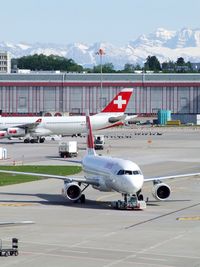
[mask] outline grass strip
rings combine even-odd
[[[58,165],[52,166],[38,166],[26,165],[24,166],[0,166],[0,169],[3,170],[15,171],[26,172],[49,174],[61,175],[66,176],[73,175],[80,172],[82,168],[78,166],[62,166]],[[12,174],[0,173],[0,186],[10,185],[11,184],[15,184],[33,181],[44,179],[44,178],[26,175],[20,175]]]

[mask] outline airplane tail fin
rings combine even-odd
[[[94,140],[92,132],[91,122],[90,119],[89,113],[87,110],[86,115],[86,120],[87,136],[87,150],[88,154],[95,155],[96,155],[96,153],[94,147]]]
[[[124,113],[129,102],[131,96],[133,92],[133,89],[131,88],[125,88],[121,90],[113,99],[101,112],[102,113],[120,113]]]

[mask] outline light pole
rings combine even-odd
[[[102,95],[103,97],[102,90],[102,81],[103,83],[102,76],[102,63],[103,55],[105,55],[105,53],[103,49],[101,47],[96,54],[99,55],[100,59],[100,93],[99,108],[101,112],[102,106]]]

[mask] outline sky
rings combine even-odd
[[[4,41],[18,43],[18,42],[35,43],[48,43],[65,44],[79,42],[89,44],[97,42],[110,42],[116,45],[123,45],[135,39],[142,34],[147,34],[152,32],[159,28],[164,28],[170,30],[179,30],[185,27],[194,29],[200,27],[199,13],[200,11],[200,0],[103,0],[99,1],[95,0],[0,0],[1,13],[0,34],[0,41]]]

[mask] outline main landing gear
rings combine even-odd
[[[80,203],[83,204],[85,203],[85,194],[82,194],[79,199]]]
[[[44,137],[39,137],[41,138],[38,137],[36,138],[26,138],[24,139],[24,143],[44,143],[45,139]]]
[[[80,199],[75,200],[74,203],[76,203],[81,202],[79,203],[84,204],[86,200],[85,195],[86,194],[82,194],[87,188],[89,185],[90,184],[86,184],[82,190],[81,189],[81,194],[79,198]],[[81,186],[81,183],[78,183],[79,186]]]

